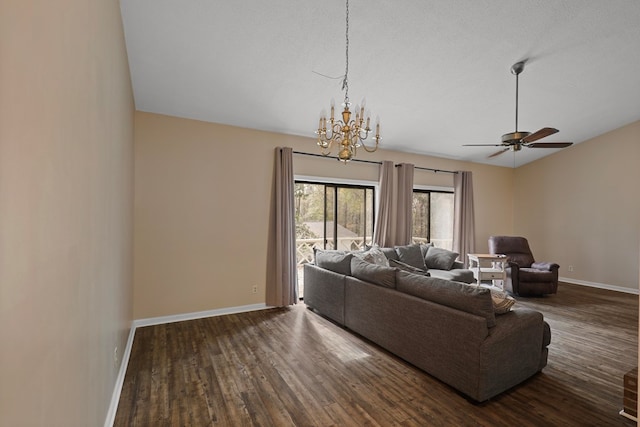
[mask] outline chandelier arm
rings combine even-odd
[[[318,140],[318,145],[321,149],[321,151],[322,155],[326,156],[330,154],[331,152],[333,140],[326,140],[322,141]]]
[[[330,127],[329,126],[329,131],[325,131],[326,136],[327,134],[327,139],[331,139],[332,140],[338,138],[341,133],[341,129],[340,122],[339,120],[336,122],[332,123]],[[329,133],[330,131],[330,135],[329,137]]]
[[[333,126],[329,127],[329,131],[325,128],[318,132],[318,145],[323,148],[328,148],[330,151],[331,146],[334,141],[337,143],[340,142],[340,136],[343,134],[340,132],[341,128],[339,123],[335,123]]]
[[[361,142],[361,145],[364,149],[366,151],[370,153],[371,153],[375,152],[378,148],[379,142],[379,138],[375,138],[375,146],[372,148],[368,148],[364,141]]]
[[[357,129],[357,135],[360,141],[363,141],[368,138],[369,133],[370,131],[361,127]],[[364,137],[362,134],[364,131]]]

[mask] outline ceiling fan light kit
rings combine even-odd
[[[547,127],[542,128],[535,132],[521,131],[518,130],[519,79],[519,75],[523,72],[525,66],[526,60],[515,63],[511,68],[511,73],[516,76],[516,92],[515,115],[515,131],[502,135],[501,140],[502,144],[466,144],[463,146],[499,146],[504,148],[499,151],[488,156],[490,158],[497,156],[507,151],[511,150],[515,152],[520,151],[523,147],[532,148],[564,148],[574,144],[571,142],[556,142],[536,143],[538,140],[559,132],[558,129]]]

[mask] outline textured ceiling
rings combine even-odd
[[[546,126],[558,128],[560,132],[540,142],[567,141],[580,142],[640,119],[640,1],[636,0],[404,0],[350,0],[350,39],[349,94],[354,105],[365,98],[373,117],[380,117],[383,148],[505,166],[518,166],[553,153],[557,149],[528,149],[487,159],[496,147],[466,147],[462,144],[499,144],[501,135],[515,130],[515,78],[510,72],[511,64],[528,58],[524,72],[520,75],[519,130],[534,131]],[[313,137],[321,110],[328,110],[333,98],[338,106],[344,98],[340,79],[345,69],[345,1],[279,0],[120,0],[137,110],[290,134]]]

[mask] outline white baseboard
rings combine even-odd
[[[621,415],[633,421],[638,422],[638,418],[625,412],[626,411],[622,410],[618,413]]]
[[[104,425],[104,427],[112,427],[114,422],[121,393],[127,368],[135,333],[135,328],[133,324],[130,330],[125,349],[123,353],[119,371],[117,376],[115,385],[107,415]]]
[[[621,292],[638,295],[640,294],[639,289],[634,289],[626,287],[605,284],[594,282],[590,282],[571,278],[563,277],[559,277],[558,281],[586,286],[603,289]]]
[[[260,304],[256,304],[241,306],[218,309],[197,312],[174,315],[133,320],[133,327],[139,327],[164,324],[182,321],[192,320],[209,317],[246,312],[262,310],[269,308],[266,304],[262,303]]]
[[[217,309],[191,313],[134,320],[131,327],[125,350],[123,354],[121,364],[116,381],[110,404],[105,421],[104,427],[112,427],[114,422],[129,360],[136,329],[139,327],[163,324],[182,321],[233,314],[261,310],[272,308],[263,303],[257,304]]]

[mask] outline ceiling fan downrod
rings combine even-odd
[[[525,61],[521,61],[514,64],[511,68],[511,73],[516,76],[516,94],[515,117],[515,133],[518,133],[518,121],[519,87],[519,75],[524,69]]]

